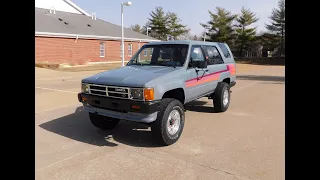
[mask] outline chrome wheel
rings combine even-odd
[[[180,127],[180,119],[181,121],[180,116],[181,118],[179,111],[177,110],[172,110],[170,114],[169,115],[167,122],[167,130],[170,135],[175,135],[178,131]]]
[[[223,105],[226,106],[228,104],[229,100],[229,93],[228,89],[226,89],[223,94]]]

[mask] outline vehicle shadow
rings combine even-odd
[[[285,77],[281,76],[272,76],[256,75],[237,75],[237,79],[240,80],[245,80],[262,81],[268,81],[279,82],[283,82],[284,84],[285,80]]]
[[[207,101],[196,100],[186,104],[185,107],[186,110],[189,111],[199,112],[204,113],[213,113],[215,112],[213,108],[213,106],[205,106],[207,103]]]
[[[81,142],[93,145],[100,146],[115,146],[119,145],[113,142],[116,142],[137,147],[156,147],[160,146],[154,141],[149,127],[143,124],[135,123],[127,121],[120,121],[120,122],[115,129],[108,131],[101,130],[97,128],[92,125],[89,119],[88,113],[84,111],[82,107],[78,107],[74,113],[61,117],[39,125],[42,128],[53,133]],[[110,141],[111,137],[114,141]]]
[[[89,116],[87,112],[83,111],[83,107],[78,107],[74,113],[61,117],[52,120],[39,125],[39,127],[46,130],[59,135],[81,142],[97,146],[107,146],[111,147],[119,145],[116,143],[119,143],[135,147],[147,147],[151,148],[160,147],[160,145],[156,143],[153,137],[149,126],[143,124],[126,121],[120,121],[116,128],[112,130],[101,130],[93,126],[90,121]],[[214,108],[210,107],[205,107],[206,101],[194,101],[185,106],[187,110],[192,111],[212,113]]]

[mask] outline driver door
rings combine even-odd
[[[198,98],[198,97],[210,92],[210,88],[209,87],[203,78],[208,74],[208,69],[201,69],[194,67],[190,66],[191,61],[205,61],[204,51],[200,45],[194,45],[191,47],[190,56],[191,60],[190,58],[189,64],[187,70],[187,78],[185,84],[186,94],[188,98],[187,102],[188,101],[191,101]]]

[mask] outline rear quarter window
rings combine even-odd
[[[221,64],[225,63],[224,62],[222,59],[222,58],[218,50],[215,46],[211,46],[207,45],[203,47],[205,48],[204,49],[208,56],[208,65]]]
[[[228,49],[224,43],[218,43],[218,45],[222,51],[223,54],[225,58],[230,58],[231,56],[231,55]]]

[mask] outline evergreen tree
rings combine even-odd
[[[255,39],[256,32],[256,28],[249,28],[247,27],[258,21],[258,19],[254,13],[249,10],[251,9],[247,9],[243,7],[242,7],[241,12],[238,18],[237,19],[237,26],[236,30],[237,38],[235,41],[237,49],[238,49],[241,57],[243,54],[243,50],[247,50],[251,45]]]
[[[278,4],[278,8],[274,8],[270,17],[269,17],[271,21],[271,24],[267,25],[269,24],[266,25],[266,29],[279,36],[280,36],[280,40],[279,45],[280,49],[279,50],[280,55],[282,55],[284,52],[284,48],[285,42],[284,44],[285,36],[285,0],[279,0]]]
[[[136,25],[133,25],[129,28],[132,30],[136,32],[141,33],[142,31],[142,30],[139,24],[134,24]]]
[[[201,38],[196,35],[195,35],[191,37],[191,40],[199,41],[200,39]]]
[[[168,18],[164,12],[162,7],[156,7],[155,10],[150,13],[151,18],[148,19],[150,23],[149,26],[150,27],[152,28],[152,31],[153,33],[149,35],[151,36],[158,39],[162,40],[166,40],[168,32],[169,32],[167,28],[168,20]]]
[[[187,26],[180,23],[181,21],[177,16],[177,14],[170,12],[168,14],[167,12],[168,25],[167,24],[168,33],[173,36],[173,37],[175,40],[179,38],[176,37],[178,37],[185,34],[189,32],[189,30],[185,27]]]
[[[216,9],[216,13],[209,11],[209,14],[211,19],[205,24],[200,23],[203,27],[207,29],[206,35],[206,39],[210,41],[222,42],[226,42],[229,46],[233,46],[234,34],[233,22],[237,17],[237,15],[231,14],[231,12],[223,8],[217,7]]]
[[[147,22],[146,23],[141,29],[141,33],[147,35],[147,31],[147,27],[150,27],[150,22],[149,21]],[[148,32],[149,33],[150,33],[150,29]]]

